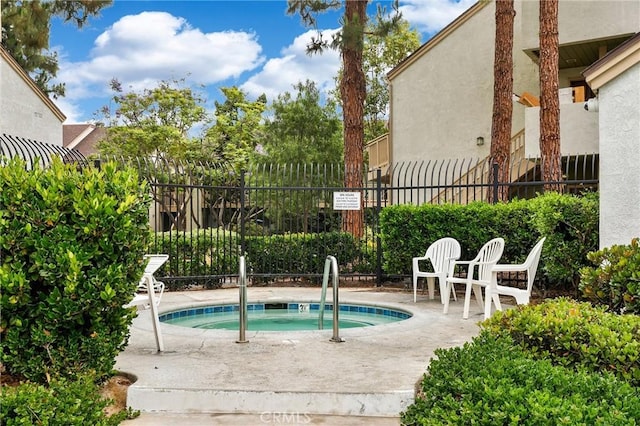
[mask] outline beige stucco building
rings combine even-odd
[[[483,158],[489,156],[492,118],[494,45],[495,39],[495,1],[481,1],[474,5],[418,49],[389,73],[390,99],[389,134],[368,147],[371,169],[404,162],[468,158]],[[640,30],[640,0],[559,0],[559,33],[560,55],[559,61],[561,150],[563,155],[593,153],[598,152],[598,115],[585,111],[584,104],[593,95],[581,72]],[[536,103],[539,92],[538,54],[539,50],[538,27],[538,0],[515,0],[513,89],[514,95],[512,135],[521,148],[522,155],[535,156],[539,153],[539,108]]]
[[[62,124],[66,118],[62,112],[35,83],[6,50],[0,46],[0,133],[16,137],[47,143],[58,146],[63,146],[63,128]]]

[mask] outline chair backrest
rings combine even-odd
[[[533,248],[529,254],[523,265],[525,269],[526,267],[528,280],[527,291],[531,294],[532,287],[541,255],[541,253],[546,237],[543,237]]]
[[[499,260],[502,255],[504,248],[504,238],[494,238],[488,242],[482,247],[473,261],[483,263],[478,266],[478,280],[489,282],[491,279],[492,269]]]
[[[170,257],[166,254],[155,254],[153,255],[144,255],[144,258],[148,260],[144,273],[153,275],[168,259]]]
[[[461,252],[461,247],[458,241],[453,238],[447,237],[438,240],[431,244],[428,249],[425,256],[429,258],[432,265],[436,273],[448,272],[453,261],[459,259]]]

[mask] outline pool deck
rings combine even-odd
[[[149,309],[142,311],[134,321],[128,346],[117,358],[116,369],[136,376],[137,380],[128,390],[128,405],[143,412],[139,418],[124,422],[132,425],[267,424],[271,423],[304,424],[388,425],[399,423],[399,413],[412,403],[416,386],[424,374],[435,349],[462,345],[479,333],[477,322],[482,319],[482,311],[473,303],[469,320],[462,320],[462,299],[451,302],[449,314],[444,316],[439,298],[430,301],[425,293],[414,305],[412,291],[381,291],[375,288],[340,288],[340,303],[380,305],[410,311],[413,315],[411,319],[383,325],[339,330],[343,343],[331,342],[332,330],[261,332],[246,331],[247,343],[237,343],[239,331],[191,329],[167,324],[161,326],[166,351],[157,353]],[[237,303],[239,296],[238,287],[217,290],[165,293],[160,304],[160,313],[182,308],[224,303]],[[320,288],[248,287],[248,302],[295,301],[318,301],[320,296]]]

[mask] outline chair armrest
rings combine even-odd
[[[528,269],[523,265],[525,264],[496,264],[493,268],[494,273],[495,272],[516,272],[525,271]]]

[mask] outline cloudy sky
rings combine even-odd
[[[270,101],[285,91],[291,91],[294,84],[309,78],[324,90],[330,89],[339,64],[338,52],[326,52],[321,55],[307,56],[305,49],[315,31],[305,28],[298,15],[286,15],[286,0],[125,1],[114,0],[113,4],[80,30],[70,24],[64,24],[57,20],[53,21],[50,44],[60,58],[59,81],[66,83],[67,96],[55,101],[68,117],[66,123],[90,122],[97,110],[110,102],[109,82],[114,78],[118,79],[126,90],[138,90],[156,86],[158,81],[184,78],[191,84],[202,86],[208,108],[213,108],[213,101],[221,99],[220,88],[237,85],[253,99],[264,92]],[[423,43],[471,6],[476,0],[400,0],[402,15],[421,33]],[[339,28],[340,11],[319,16],[319,29],[329,33]],[[390,2],[374,0],[370,6],[373,15],[377,5],[390,7]]]

